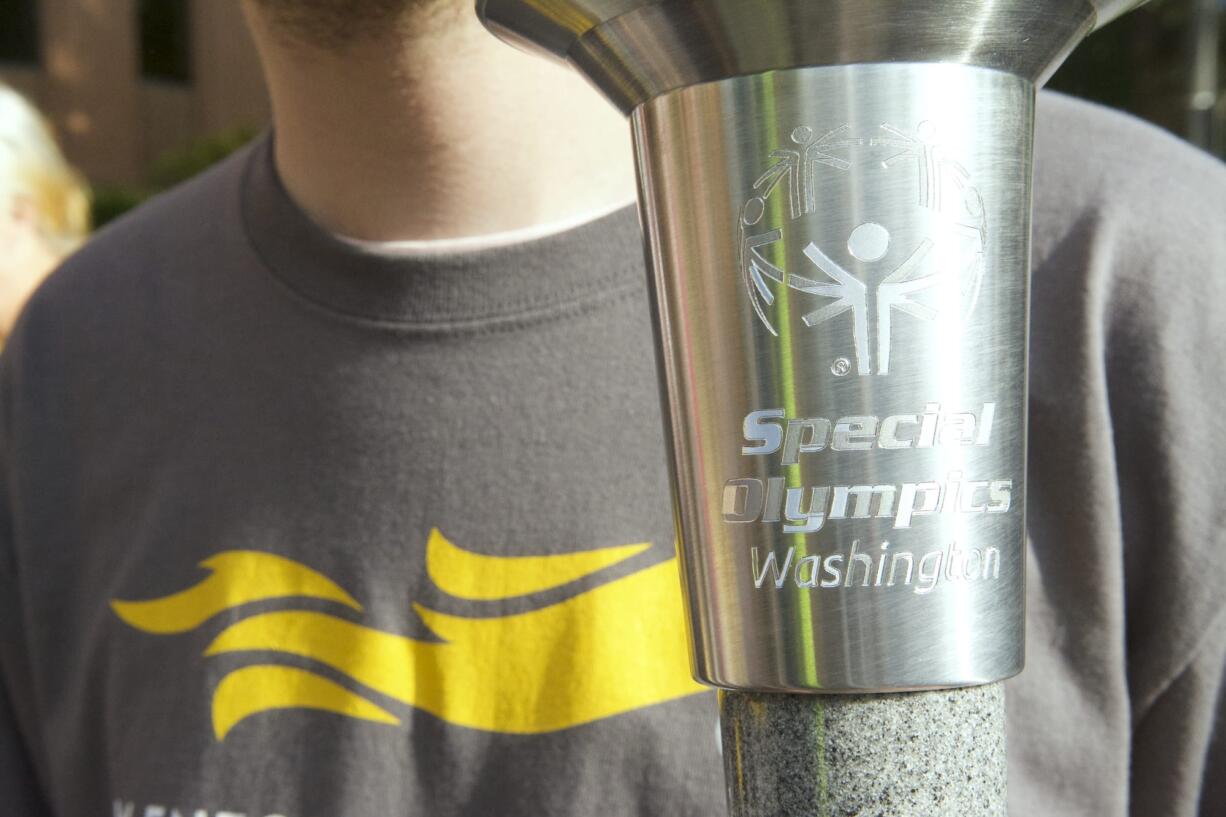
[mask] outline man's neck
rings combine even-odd
[[[483,235],[573,220],[577,215],[600,213],[634,200],[634,183],[629,130],[622,117],[572,72],[498,43],[469,15],[410,37],[389,35],[386,40],[357,42],[340,54],[280,40],[253,18],[273,101],[277,167],[291,196],[323,227],[350,238],[377,241],[428,240]]]

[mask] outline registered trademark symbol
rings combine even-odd
[[[845,376],[851,372],[851,363],[849,359],[842,357],[835,359],[831,366],[831,370],[834,375],[841,377]]]

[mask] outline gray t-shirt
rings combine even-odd
[[[566,233],[502,249],[409,257],[341,243],[312,225],[280,187],[267,140],[107,230],[56,273],[31,302],[0,363],[0,812],[65,817],[384,817],[388,815],[719,815],[725,806],[713,697],[689,681],[640,240],[633,211],[623,211]],[[1222,815],[1226,747],[1211,745],[1226,656],[1226,563],[1222,527],[1226,433],[1214,408],[1226,381],[1226,335],[1216,315],[1226,300],[1226,169],[1145,125],[1050,95],[1041,100],[1037,154],[1032,375],[1028,670],[1009,685],[1011,806],[1014,815]]]

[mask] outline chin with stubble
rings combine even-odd
[[[472,0],[250,0],[251,4],[274,28],[291,37],[311,45],[331,49],[342,48],[362,41],[384,37],[393,31],[401,37],[430,33],[433,29],[462,19],[466,12],[472,14]]]

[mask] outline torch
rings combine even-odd
[[[694,674],[719,689],[729,807],[733,817],[1005,814],[1004,701],[1000,683],[1023,667],[1027,335],[1034,93],[1085,35],[1139,2],[1124,0],[477,0],[485,25],[507,41],[570,63],[630,117],[633,126]]]

